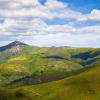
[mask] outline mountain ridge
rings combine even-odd
[[[10,48],[20,45],[18,46],[24,45],[28,45],[19,41],[15,41],[13,42],[12,42],[4,46],[0,47],[0,51],[4,51],[8,49],[12,49]]]
[[[38,79],[41,77],[40,73],[44,79],[43,78],[43,82],[45,82],[54,80],[66,77],[65,74],[67,75],[67,73],[72,73],[72,71],[76,71],[82,69],[80,68],[85,68],[90,67],[94,65],[96,65],[100,63],[100,49],[96,48],[77,48],[59,47],[41,47],[31,46],[23,43],[19,41],[15,41],[5,46],[7,48],[2,50],[4,51],[0,51],[0,72],[1,72],[0,76],[1,80],[1,84],[4,84],[19,80],[19,79],[23,79],[23,78],[28,76],[30,80],[31,79],[34,80],[34,77],[30,77],[35,75],[36,73],[36,79],[38,75],[39,76]],[[47,77],[50,80],[48,80],[46,81]],[[48,76],[46,77],[43,76],[46,75]],[[58,74],[55,74],[56,73]],[[54,77],[56,78],[53,78]]]
[[[78,100],[76,96],[80,96],[80,98],[84,97],[85,99],[82,100],[86,100],[86,92],[90,94],[87,95],[91,97],[93,93],[93,96],[97,95],[95,90],[93,90],[97,88],[91,88],[98,85],[96,84],[99,83],[99,74],[100,64],[100,48],[80,48],[60,47],[41,47],[31,46],[18,41],[16,43],[16,41],[4,46],[7,48],[1,49],[4,51],[0,51],[0,98],[2,100],[17,100],[15,99],[31,100],[35,99],[36,100],[66,100],[66,98],[70,98],[67,100],[73,100],[74,96],[75,96],[76,100]],[[31,87],[32,91],[37,92],[42,95],[45,97],[39,99],[35,93],[29,91]],[[64,90],[70,87],[72,88],[67,91]],[[88,79],[86,78],[89,73],[90,77]],[[92,79],[93,75],[95,75],[93,81]],[[27,91],[23,89],[28,89],[26,88],[30,87]],[[34,91],[37,87],[38,91]],[[4,91],[1,90],[4,86]],[[89,69],[93,69],[92,70],[88,72]],[[75,93],[74,94],[73,89],[75,89]],[[60,98],[59,95],[60,91],[61,93]],[[78,91],[77,92],[77,87],[79,87]],[[89,86],[90,83],[93,86]],[[84,74],[81,73],[86,73],[84,77]],[[63,98],[62,95],[66,97]],[[62,83],[60,85],[59,81],[60,82]],[[95,100],[99,100],[97,99],[92,99]],[[64,95],[62,94],[67,93]],[[69,80],[69,81],[66,80],[70,79]],[[9,89],[6,88],[9,87]],[[55,93],[52,92],[56,91],[55,92]],[[28,99],[31,98],[33,98],[32,99]],[[73,77],[72,79],[70,78]],[[91,83],[90,81],[91,78]],[[98,80],[94,80],[97,79],[98,79]],[[41,94],[44,93],[46,94]],[[91,98],[89,99],[92,100]]]

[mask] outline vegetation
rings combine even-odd
[[[23,86],[17,87],[12,87],[11,89],[7,88],[9,89],[4,89],[0,90],[0,95],[1,99],[0,100],[99,100],[100,98],[100,76],[99,78],[100,74],[100,66],[95,66],[82,73],[77,75],[75,75],[71,77],[63,79],[63,80],[51,82],[49,83],[40,84],[36,85]]]
[[[1,86],[0,93],[0,100],[18,100],[16,99],[23,100],[73,100],[99,100],[100,98],[99,93],[100,95],[100,76],[100,48],[81,48],[61,47],[40,47],[30,46],[25,44],[18,41],[16,41],[3,47],[0,47],[0,88]]]

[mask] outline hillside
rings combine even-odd
[[[41,47],[31,46],[18,41],[16,41],[2,47],[0,47],[0,100],[52,100],[99,100],[100,98],[99,93],[100,95],[100,76],[100,48],[82,48],[62,47]]]
[[[36,82],[37,80],[37,75],[39,80],[42,74],[42,76],[44,81],[43,82],[53,81],[56,80],[66,77],[68,74],[69,73],[85,68],[90,67],[94,65],[100,64],[100,50],[99,48],[93,49],[95,48],[80,48],[62,47],[42,47],[30,46],[21,42],[17,41],[11,43],[6,46],[2,47],[0,47],[1,52],[0,53],[0,86],[3,86],[17,80],[20,82],[19,80],[23,81],[23,77],[25,79],[24,83],[26,83],[27,79],[27,77],[31,78],[31,79],[33,82],[30,81],[29,83],[34,83],[34,78],[36,75]],[[48,77],[43,77],[46,76]],[[38,83],[37,81],[36,83]]]
[[[9,88],[5,90],[5,89],[0,90],[0,100],[34,100],[32,99],[37,100],[99,100],[100,98],[100,76],[99,78],[100,74],[100,66],[95,66],[82,73],[77,75],[71,76],[73,77],[66,78],[62,80],[48,83],[36,85],[25,86],[17,87],[12,87],[10,90]]]

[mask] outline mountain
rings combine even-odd
[[[30,46],[21,42],[17,41],[16,41],[0,48],[4,48],[0,51],[0,86],[12,83],[17,84],[15,83],[22,84],[27,84],[27,81],[27,80],[31,80],[28,83],[30,84],[34,84],[48,82],[58,80],[66,77],[70,75],[70,73],[72,73],[85,68],[94,66],[100,64],[100,48],[80,48],[62,47],[42,47]],[[36,79],[35,80],[35,81],[32,80]]]
[[[43,47],[31,46],[23,43],[19,41],[15,41],[5,46],[1,47],[0,48],[0,96],[0,100],[14,100],[18,99],[25,100],[34,100],[32,99],[39,100],[66,100],[67,97],[68,99],[69,100],[78,100],[77,98],[79,95],[79,98],[85,98],[82,100],[86,100],[86,98],[89,98],[89,100],[98,100],[99,98],[99,85],[100,55],[100,48],[82,48],[62,47]],[[74,88],[75,92],[74,94],[73,90]]]
[[[19,41],[15,41],[5,46],[1,47],[0,46],[0,51],[4,51],[12,48],[18,46],[20,46],[27,45]]]
[[[5,46],[1,47],[0,48],[0,63],[2,63],[6,61],[12,57],[12,56],[16,55],[17,56],[22,50],[22,48],[23,50],[26,45],[27,47],[27,44],[25,44],[19,41],[15,41]]]
[[[16,52],[16,48],[13,52],[13,48],[17,47],[15,46],[10,49],[6,49],[8,50],[1,52],[0,57],[0,74],[1,86],[5,84],[7,84],[15,80],[25,77],[31,76],[32,75],[33,77],[35,73],[37,76],[42,73],[43,75],[41,76],[44,76],[44,73],[47,76],[53,78],[48,80],[49,81],[51,81],[63,78],[65,77],[65,73],[67,73],[73,70],[76,70],[82,68],[82,64],[81,66],[80,64],[70,60],[68,56],[68,60],[67,58],[67,53],[69,50],[67,51],[68,48],[64,47],[59,48],[57,47],[53,47],[49,48],[41,47],[43,48],[33,46],[25,45],[21,47],[20,51],[17,51],[17,54]],[[58,74],[57,77],[55,73],[59,73]],[[66,52],[66,57],[64,57],[65,55]],[[46,82],[45,80],[42,82]],[[55,75],[55,78],[52,77],[54,77]],[[60,76],[61,75],[63,76]]]

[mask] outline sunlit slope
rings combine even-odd
[[[3,78],[0,78],[1,82],[0,83],[2,84],[7,83],[13,80],[29,75],[33,74],[38,72],[38,73],[42,71],[43,72],[54,72],[52,71],[57,72],[55,71],[62,72],[68,72],[74,70],[76,70],[82,68],[82,64],[81,66],[80,64],[70,60],[69,58],[71,57],[67,56],[67,54],[69,54],[67,50],[67,48],[66,47],[63,51],[63,48],[56,48],[56,52],[55,50],[53,51],[54,48],[50,49],[52,48],[40,48],[36,47],[24,46],[22,50],[23,51],[21,51],[16,54],[8,53],[10,52],[6,51],[2,52],[0,56],[2,56],[0,57],[4,59],[1,59],[0,68],[0,76]],[[67,57],[64,57],[65,56]]]
[[[1,100],[34,100],[32,99],[37,100],[99,100],[100,98],[100,66],[98,65],[99,66],[95,66],[82,73],[78,75],[73,76],[62,80],[48,83],[36,85],[26,86],[18,87],[10,89],[1,90],[0,93]]]
[[[86,48],[80,48],[62,47],[41,47],[31,46],[18,42],[14,42],[10,44],[10,46],[8,45],[4,47],[0,53],[0,85],[4,85],[6,82],[6,84],[14,80],[27,76],[29,76],[35,73],[48,73],[52,72],[53,73],[57,72],[61,73],[65,73],[78,70],[82,68],[95,65],[100,63],[100,49]]]

